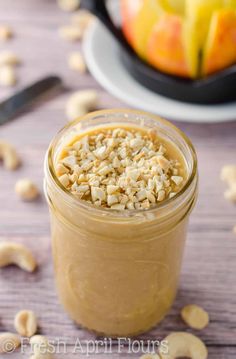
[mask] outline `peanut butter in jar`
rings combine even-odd
[[[195,152],[192,145],[185,135],[170,123],[155,116],[141,112],[128,110],[109,110],[92,113],[70,124],[57,135],[51,144],[45,160],[45,192],[50,208],[55,274],[59,297],[65,309],[77,323],[100,334],[112,336],[131,336],[147,331],[163,319],[173,303],[177,289],[189,215],[195,203],[197,195],[197,162]]]

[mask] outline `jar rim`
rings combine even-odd
[[[122,108],[111,109],[95,111],[80,117],[69,123],[58,132],[51,142],[45,158],[45,174],[48,169],[50,176],[54,183],[66,200],[70,201],[72,206],[80,206],[86,210],[93,211],[94,214],[110,216],[114,218],[121,217],[129,217],[144,213],[146,214],[151,213],[153,214],[161,209],[167,208],[178,201],[190,187],[197,175],[197,155],[192,142],[184,132],[170,122],[156,115],[144,111]],[[97,116],[103,116],[112,115],[116,114],[134,115],[147,117],[152,120],[156,120],[163,125],[175,131],[184,141],[187,145],[191,153],[193,164],[191,171],[186,182],[183,187],[175,196],[157,204],[155,206],[148,209],[127,209],[123,211],[108,208],[98,207],[74,196],[71,192],[64,187],[59,180],[54,167],[53,160],[54,149],[62,135],[74,126],[82,122],[93,118]]]

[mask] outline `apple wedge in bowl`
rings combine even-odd
[[[173,0],[123,0],[117,1],[117,7],[114,13],[117,14],[120,8],[122,21],[121,28],[116,26],[107,8],[107,0],[81,0],[82,7],[92,11],[112,34],[121,46],[119,54],[124,65],[131,75],[140,83],[154,92],[180,101],[203,104],[217,104],[236,100],[235,84],[236,80],[236,0]]]

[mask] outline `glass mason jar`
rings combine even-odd
[[[101,334],[112,336],[132,336],[147,331],[163,319],[172,305],[176,295],[178,284],[189,216],[196,200],[198,179],[196,154],[190,141],[182,132],[170,123],[148,113],[123,109],[125,110],[109,110],[94,112],[71,123],[59,132],[51,143],[45,159],[45,192],[50,210],[53,254],[56,282],[60,300],[70,317],[82,326]],[[183,155],[187,169],[187,180],[181,191],[174,197],[163,202],[148,210],[133,210],[117,211],[96,207],[75,197],[61,185],[55,173],[55,164],[62,148],[72,140],[75,135],[90,130],[99,125],[109,125],[113,124],[134,125],[157,130],[160,137],[174,144]]]

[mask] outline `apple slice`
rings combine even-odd
[[[185,27],[183,18],[181,16],[172,14],[164,14],[155,26],[151,34],[148,42],[147,57],[149,62],[154,66],[167,73],[177,75],[184,77],[192,77],[191,66],[186,55],[187,48],[186,47],[186,42],[184,36],[184,27]]]
[[[224,9],[214,13],[213,17],[211,22],[210,29],[204,49],[203,54],[203,67],[202,69],[203,75],[207,75],[216,72],[225,68],[231,65],[236,62],[236,11],[229,9]]]
[[[134,26],[134,45],[135,49],[141,58],[146,59],[147,57],[147,44],[151,33],[155,25],[163,14],[165,13],[166,0],[144,0],[141,8],[137,15]]]
[[[199,66],[200,53],[198,45],[198,35],[196,31],[195,27],[193,23],[187,19],[184,25],[183,35],[185,47],[186,58],[191,78],[197,78],[199,75],[200,64]]]
[[[232,8],[236,10],[236,0],[225,0],[225,6],[228,8]]]
[[[134,23],[137,15],[141,8],[142,4],[145,0],[121,0],[121,5],[122,25],[123,31],[127,39],[131,46],[134,44]]]
[[[192,22],[195,27],[196,33],[197,34],[196,39],[200,51],[204,45],[206,37],[208,33],[211,19],[213,12],[224,7],[227,0],[186,0],[186,15],[188,19]]]
[[[185,13],[185,0],[167,0],[168,2],[169,7],[172,9],[172,13],[173,12],[180,15],[184,15]]]

